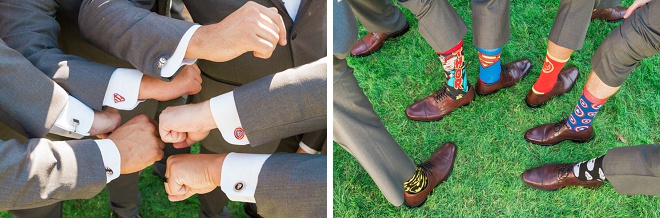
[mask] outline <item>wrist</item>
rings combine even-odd
[[[223,154],[217,154],[213,161],[213,165],[210,170],[211,170],[211,177],[213,184],[218,188],[221,184],[222,167],[225,159],[227,155],[226,153]]]
[[[208,27],[207,25],[203,25],[197,29],[192,36],[188,44],[184,58],[189,59],[203,59],[199,53],[200,53],[203,43],[204,35]]]
[[[140,84],[138,95],[138,100],[154,99],[152,98],[156,97],[153,95],[158,91],[154,90],[159,87],[158,83],[161,82],[155,78],[146,75],[142,77]]]
[[[210,102],[210,100],[207,100],[198,104],[197,103],[198,109],[197,111],[199,111],[201,116],[198,116],[204,120],[201,120],[203,130],[208,131],[215,129],[217,129],[217,125],[211,111]]]

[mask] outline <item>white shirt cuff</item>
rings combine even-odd
[[[264,163],[270,156],[270,154],[253,154],[233,153],[229,153],[224,160],[221,173],[221,183],[220,187],[230,200],[244,202],[256,203],[254,196],[258,183],[259,174]]]
[[[121,173],[121,159],[120,154],[116,146],[112,140],[106,139],[100,140],[94,140],[96,143],[101,153],[103,161],[105,168],[107,179],[107,183],[108,183],[115,179],[119,177]]]
[[[311,148],[305,144],[305,143],[301,141],[300,143],[299,141],[299,147],[305,151],[306,153],[311,154],[315,154],[319,152],[317,151],[316,150]]]
[[[161,69],[160,73],[161,77],[168,78],[173,76],[181,66],[185,65],[189,65],[195,63],[196,59],[184,59],[185,54],[189,43],[193,35],[196,31],[202,25],[195,25],[190,27],[183,36],[176,49],[172,56],[167,60]]]
[[[249,144],[248,138],[245,134],[245,132],[242,127],[238,113],[236,107],[232,91],[215,97],[210,100],[210,109],[216,124],[223,137],[228,143],[236,145],[245,145]]]
[[[91,127],[94,120],[94,114],[93,110],[85,105],[74,97],[70,96],[69,97],[68,101],[65,105],[62,111],[59,115],[54,124],[49,131],[50,133],[60,135],[66,137],[78,139],[89,135],[89,131]]]
[[[134,69],[121,68],[117,68],[113,73],[110,79],[103,101],[103,105],[115,108],[121,110],[133,110],[142,101],[138,100],[139,90],[143,74],[139,71]]]

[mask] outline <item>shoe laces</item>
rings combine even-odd
[[[427,176],[429,176],[433,175],[432,167],[433,168],[436,166],[432,163],[427,161],[428,162],[423,162],[423,163],[419,165],[427,174]]]
[[[447,97],[449,97],[449,93],[446,87],[439,90],[435,93],[434,99],[436,103],[443,99]]]
[[[568,177],[570,172],[571,174],[572,172],[572,168],[569,164],[569,166],[563,165],[565,166],[558,167],[558,172],[557,176],[558,180],[562,180]]]
[[[555,132],[559,132],[560,131],[562,127],[566,125],[566,121],[565,119],[561,121],[554,124],[553,129]]]

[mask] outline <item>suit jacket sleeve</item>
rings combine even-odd
[[[0,39],[0,120],[19,132],[32,138],[38,138],[46,135],[63,109],[69,96],[66,91],[46,76],[36,68],[18,52],[6,46],[6,44]]]
[[[136,6],[128,1],[84,0],[80,8],[78,20],[81,33],[88,41],[113,55],[128,61],[140,71],[151,76],[165,80],[170,80],[160,76],[159,60],[167,60],[172,56],[184,34],[194,24],[176,19],[165,17]]]
[[[257,146],[278,139],[298,134],[322,129],[326,127],[327,83],[327,59],[323,58],[309,64],[278,73],[270,75],[237,88],[233,92],[236,106],[242,126],[252,146]]]
[[[259,206],[259,213],[264,214],[268,214],[273,217],[322,217],[326,216],[326,203],[327,177],[326,170],[327,160],[326,155],[296,154],[286,153],[276,153],[267,159],[262,168],[258,178],[258,183],[255,194],[255,198],[256,202]]]
[[[59,25],[55,19],[55,14],[59,7],[57,1],[49,0],[33,0],[29,1],[17,0],[0,1],[1,14],[0,12],[0,36],[8,46],[18,51],[40,70],[59,84],[74,97],[94,109],[101,110],[103,98],[110,78],[116,68],[91,62],[79,57],[65,54],[58,48],[57,39],[59,31]]]
[[[0,163],[0,183],[3,187],[0,191],[1,198],[0,203],[0,210],[6,210],[23,209],[44,206],[65,200],[74,199],[85,199],[90,198],[99,193],[105,187],[106,176],[100,151],[93,140],[88,140],[53,142],[45,139],[31,139],[25,144],[20,144],[14,140],[4,141],[0,140],[0,152],[2,156]]]

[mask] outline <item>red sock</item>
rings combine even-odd
[[[548,53],[547,53],[545,61],[543,67],[542,71],[539,77],[533,86],[533,91],[538,94],[543,94],[552,90],[557,81],[558,75],[561,70],[569,59],[563,60],[559,60],[555,58]]]

